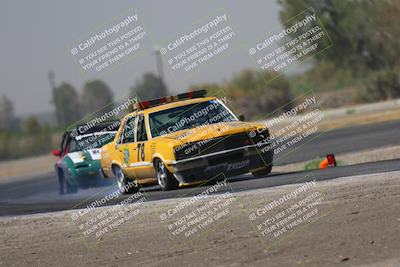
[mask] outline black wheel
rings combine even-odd
[[[59,191],[60,195],[75,193],[77,192],[77,187],[70,182],[66,174],[66,171],[62,170],[58,170]]]
[[[262,177],[266,176],[271,173],[272,168],[272,164],[267,165],[269,166],[265,166],[265,168],[255,171],[251,172],[254,177]]]
[[[78,190],[77,186],[73,185],[68,179],[65,179],[66,185],[66,190],[67,194],[76,193],[77,193]]]
[[[170,173],[161,160],[156,160],[155,162],[155,166],[158,183],[163,191],[171,190],[174,189],[178,188],[179,184],[179,183],[171,173]]]
[[[135,182],[127,178],[120,167],[115,167],[114,166],[113,171],[116,181],[117,185],[119,189],[122,194],[131,194],[135,193],[139,191],[139,188]]]
[[[58,170],[57,173],[58,177],[59,189],[59,193],[60,195],[64,195],[66,192],[66,184],[64,174],[62,170]]]

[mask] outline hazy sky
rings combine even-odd
[[[257,0],[251,1],[203,1],[103,1],[96,0],[86,1],[56,1],[52,0],[20,1],[1,1],[0,14],[0,33],[1,39],[0,60],[0,94],[6,94],[14,102],[16,114],[44,112],[53,110],[51,103],[51,92],[46,74],[50,69],[55,72],[57,84],[63,81],[69,82],[80,91],[85,81],[94,78],[100,78],[109,85],[118,99],[126,95],[130,87],[146,72],[156,72],[154,55],[149,54],[133,58],[125,64],[116,66],[113,70],[94,77],[82,75],[67,46],[72,42],[88,34],[101,25],[119,16],[129,8],[134,8],[136,12],[157,44],[161,44],[186,31],[196,22],[221,10],[226,11],[233,23],[232,27],[242,40],[251,42],[259,39],[272,30],[280,29],[279,16],[279,5],[274,1]],[[193,83],[224,80],[230,78],[232,74],[246,67],[255,68],[244,49],[225,58],[216,70],[212,68],[203,70],[190,77],[172,77],[165,69],[166,82],[172,92],[184,91],[187,86]]]

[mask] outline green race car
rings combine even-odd
[[[106,124],[98,125],[82,132],[76,130],[72,131],[68,131],[64,133],[61,143],[61,149],[57,149],[53,151],[53,155],[58,157],[55,167],[56,173],[58,177],[59,189],[59,193],[62,194],[76,193],[79,188],[86,188],[102,186],[111,184],[109,180],[103,178],[100,162],[100,148],[114,139],[116,132],[114,128],[118,126],[111,124]]]

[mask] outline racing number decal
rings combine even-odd
[[[139,162],[140,158],[142,162],[143,161],[145,160],[145,149],[144,151],[145,144],[143,143],[138,143],[137,148],[137,159]]]

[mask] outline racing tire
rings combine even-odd
[[[70,183],[67,176],[65,175],[65,171],[63,170],[59,170],[58,172],[59,190],[60,195],[75,193],[78,191],[76,186]]]
[[[63,172],[64,171],[58,170],[57,172],[59,187],[59,194],[62,195],[66,194],[66,185],[65,178]]]
[[[179,182],[175,178],[172,173],[170,173],[161,160],[157,159],[154,164],[155,165],[157,180],[159,185],[163,191],[166,191],[176,189],[179,187]]]
[[[131,194],[135,193],[139,191],[139,186],[133,181],[127,178],[120,167],[113,167],[113,171],[116,181],[118,188],[122,194]]]
[[[266,176],[271,173],[272,169],[272,164],[270,164],[264,168],[263,169],[251,172],[251,174],[255,177],[260,178]]]
[[[78,189],[77,187],[69,182],[68,179],[65,179],[66,183],[66,190],[67,194],[77,193]]]

